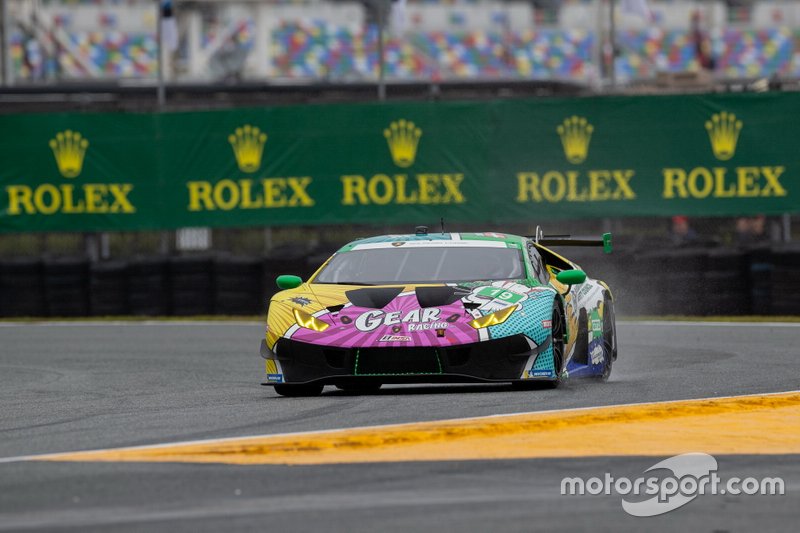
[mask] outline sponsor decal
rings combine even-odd
[[[134,185],[129,183],[86,183],[82,185],[44,183],[35,187],[21,184],[12,184],[5,187],[8,203],[7,214],[11,216],[25,215],[86,214],[132,214],[136,212],[136,208],[129,196],[134,189]],[[58,133],[49,142],[58,171],[62,177],[72,180],[78,177],[83,171],[85,159],[90,143],[81,133],[69,129]]]
[[[256,180],[250,179],[222,179],[214,183],[207,181],[190,181],[186,183],[189,196],[188,211],[209,211],[218,210],[225,211],[255,209],[264,209],[288,207],[310,207],[316,204],[307,189],[313,181],[311,177],[275,177]]]
[[[361,314],[355,320],[355,326],[359,331],[366,332],[370,332],[375,330],[382,326],[393,326],[403,324],[407,325],[407,331],[419,331],[432,329],[447,328],[448,323],[440,321],[441,310],[438,308],[425,308],[423,309],[415,309],[404,314],[400,311],[388,312],[388,313],[381,310],[372,310]]]
[[[591,169],[586,171],[576,170],[525,171],[517,173],[517,203],[593,202],[616,200],[632,200],[637,197],[630,183],[635,174],[633,169]],[[585,117],[570,116],[555,128],[560,138],[565,157],[570,164],[577,165],[584,163],[589,154],[589,148],[594,128]]]
[[[407,336],[395,335],[383,335],[377,342],[410,342],[412,337]]]
[[[342,184],[342,205],[380,205],[395,204],[399,205],[416,204],[426,205],[455,204],[464,204],[466,200],[460,188],[465,176],[459,173],[446,174],[442,173],[420,173],[412,176],[405,174],[377,174],[367,178],[361,175],[344,175],[339,178]]]
[[[742,121],[737,119],[734,113],[723,112],[714,114],[705,124],[714,156],[721,161],[726,161],[732,158],[735,152],[739,134],[743,126]]]
[[[386,139],[393,162],[398,166],[402,168],[406,168],[412,165],[415,161],[419,140],[422,135],[422,131],[413,122],[401,119],[393,122],[383,132]]]
[[[57,134],[54,138],[50,140],[49,145],[53,152],[59,172],[66,178],[75,178],[81,173],[85,154],[89,144],[88,140],[84,138],[80,133],[76,131],[66,130]]]
[[[577,301],[591,300],[594,294],[602,292],[603,288],[600,286],[587,283],[582,284],[576,289],[571,290],[570,292]]]
[[[598,343],[593,346],[590,351],[591,363],[596,365],[602,363],[604,358],[603,356],[604,352],[602,346]]]
[[[444,331],[448,326],[448,324],[444,322],[435,322],[431,323],[411,323],[407,326],[409,332],[418,331],[437,330],[437,333],[439,330]]]
[[[308,305],[312,303],[311,299],[303,297],[293,297],[288,300],[302,307]]]
[[[550,319],[546,319],[548,320],[542,320],[542,327],[545,329],[551,329],[552,327],[552,320]]]
[[[283,383],[283,374],[267,374],[267,382],[274,383]]]
[[[700,166],[691,169],[675,168],[662,168],[664,190],[661,196],[665,199],[685,198],[704,199],[709,197],[722,198],[782,197],[788,194],[780,180],[784,175],[786,170],[785,166],[740,166],[733,168],[718,165],[711,168]],[[740,133],[745,125],[732,113],[723,111],[714,114],[705,123],[713,156],[719,161],[730,161],[735,155]]]
[[[215,182],[209,181],[190,181],[186,183],[189,198],[188,211],[223,211],[293,207],[313,207],[315,202],[308,189],[314,180],[310,177],[272,177],[256,179],[220,179]],[[268,137],[259,127],[246,124],[237,128],[228,137],[239,170],[250,175],[261,169],[264,147]]]
[[[386,171],[367,177],[355,174],[339,176],[342,186],[342,195],[341,204],[345,205],[430,204],[462,204],[466,202],[461,186],[465,176],[460,173],[438,173],[426,172],[411,174]],[[413,166],[416,161],[422,130],[410,120],[400,119],[393,121],[383,132],[393,164],[403,169]]]
[[[550,170],[543,172],[517,172],[518,193],[516,199],[517,203],[558,203],[563,201],[568,202],[594,202],[618,200],[630,201],[636,199],[636,194],[630,183],[635,174],[633,169],[595,169],[587,171],[585,175],[576,170],[561,171],[557,170]]]
[[[577,164],[581,163],[586,159],[594,127],[589,123],[585,117],[572,116],[565,119],[561,125],[557,126],[556,130],[561,140],[565,156],[570,163]]]
[[[548,370],[530,370],[529,372],[529,376],[532,377],[548,377],[552,375],[552,372]]]
[[[238,167],[244,172],[249,173],[255,173],[261,166],[262,156],[265,143],[267,139],[267,134],[262,132],[258,127],[247,124],[237,128],[228,138],[233,150]]]
[[[708,197],[719,198],[733,198],[778,197],[787,196],[787,191],[779,181],[786,169],[784,166],[769,166],[755,167],[745,166],[732,169],[721,167],[710,168],[698,167],[688,170],[677,168],[663,168],[664,186],[662,197],[666,199],[681,198],[690,198],[703,199]]]

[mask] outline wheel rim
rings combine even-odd
[[[552,332],[553,362],[557,380],[559,378],[562,370],[564,346],[564,327],[561,314],[556,306],[553,311],[551,323]]]

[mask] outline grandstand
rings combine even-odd
[[[385,75],[389,81],[490,80],[566,80],[588,84],[599,84],[608,74],[610,28],[607,2],[576,0],[555,3],[487,0],[409,0],[402,27],[385,25]],[[281,1],[214,0],[175,3],[180,46],[164,55],[167,81],[197,83],[219,81],[266,80],[286,82],[365,82],[377,80],[379,68],[379,28],[376,2],[309,0]],[[695,19],[714,59],[713,74],[717,79],[800,77],[800,3],[769,1],[727,3],[719,1],[696,2],[678,0],[650,2],[651,21],[616,8],[614,78],[623,84],[653,79],[661,73],[702,71],[697,52],[697,37],[691,22]],[[153,80],[158,71],[157,2],[141,0],[6,0],[6,51],[9,62],[7,85],[51,84],[61,82],[113,80],[131,82]]]

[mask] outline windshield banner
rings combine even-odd
[[[800,209],[796,139],[800,139],[800,93],[608,97],[473,102],[311,105],[180,113],[82,113],[3,115],[0,123],[0,232],[140,230],[201,226],[216,227],[438,221],[503,222],[571,218],[690,215],[698,216],[797,213]]]

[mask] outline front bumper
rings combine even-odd
[[[368,381],[387,383],[507,382],[520,380],[526,366],[531,357],[546,352],[550,341],[538,346],[524,335],[520,334],[476,343],[443,347],[377,348],[338,348],[300,342],[289,339],[280,339],[271,351],[262,339],[261,354],[269,362],[278,361],[282,372],[280,383],[302,383],[341,384]],[[273,381],[264,385],[277,384]]]

